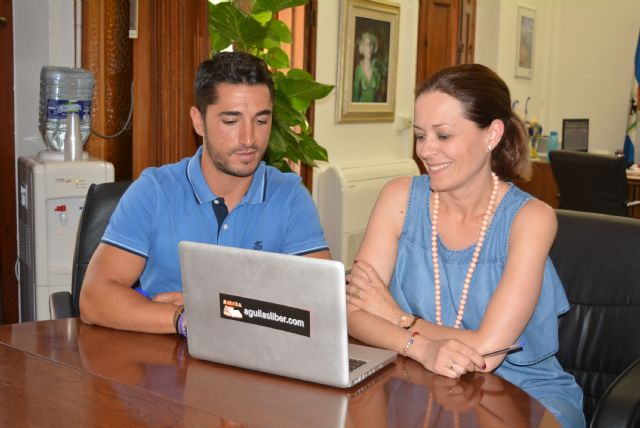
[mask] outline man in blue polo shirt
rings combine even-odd
[[[191,158],[157,168],[147,168],[123,196],[88,267],[80,296],[81,319],[85,322],[121,329],[158,333],[176,332],[176,320],[182,299],[178,249],[178,243],[184,240],[329,259],[330,256],[313,202],[297,175],[283,173],[260,162],[267,148],[271,129],[274,88],[270,73],[263,61],[251,55],[237,52],[223,52],[202,63],[197,73],[194,88],[196,104],[190,111],[195,130],[203,139],[203,144]],[[136,290],[130,287],[139,280],[140,285]]]

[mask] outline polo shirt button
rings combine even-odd
[[[224,224],[223,227],[224,230],[227,230],[228,229],[228,225],[226,224]]]
[[[217,199],[216,199],[212,202],[217,205],[219,204],[219,200]]]

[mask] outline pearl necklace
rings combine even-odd
[[[492,178],[493,184],[488,206],[482,221],[480,232],[470,264],[467,272],[465,278],[454,328],[460,328],[461,323],[463,316],[469,288],[472,276],[476,266],[480,252],[482,248],[489,221],[495,202],[498,190],[499,180],[495,173],[492,172]],[[435,299],[436,323],[442,325],[441,311],[440,286],[440,273],[438,259],[437,228],[439,205],[439,193],[434,191],[431,233],[433,265],[434,271]]]

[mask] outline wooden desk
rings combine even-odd
[[[370,427],[405,426],[558,427],[558,423],[540,404],[518,388],[492,374],[469,374],[458,381],[431,374],[413,361],[399,357],[396,363],[355,388],[342,390],[200,361],[189,357],[185,341],[173,336],[132,333],[85,325],[76,319],[0,325],[0,423],[4,426],[180,427],[184,426],[251,427]]]
[[[554,208],[558,208],[558,187],[553,174],[550,163],[545,159],[539,159],[532,162],[532,176],[530,181],[514,180],[514,184],[526,192],[541,200]],[[628,190],[628,201],[640,200],[640,174],[627,174]],[[640,206],[635,206],[630,209],[630,215],[631,217],[640,219]]]

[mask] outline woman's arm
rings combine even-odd
[[[394,324],[405,313],[393,300],[386,286],[390,281],[395,267],[399,239],[405,218],[411,178],[404,177],[390,181],[383,189],[372,211],[364,238],[356,257],[353,270],[349,276],[348,297],[349,331],[351,335],[364,342],[375,346],[393,350],[403,354],[406,347],[406,355],[420,362],[431,371],[451,377],[456,377],[477,367],[484,367],[484,362],[477,352],[457,340],[432,340],[424,334],[414,336],[415,343],[409,345],[409,338],[415,329],[409,331]],[[357,288],[357,297],[353,295]]]
[[[524,205],[513,221],[508,244],[508,256],[506,266],[498,286],[490,301],[484,317],[478,330],[465,330],[436,325],[419,319],[415,327],[421,334],[437,340],[455,338],[476,349],[482,353],[514,343],[521,334],[529,321],[536,307],[542,285],[545,263],[557,229],[557,220],[552,208],[538,200],[531,200]],[[504,360],[506,353],[486,358],[488,372],[494,369]]]

